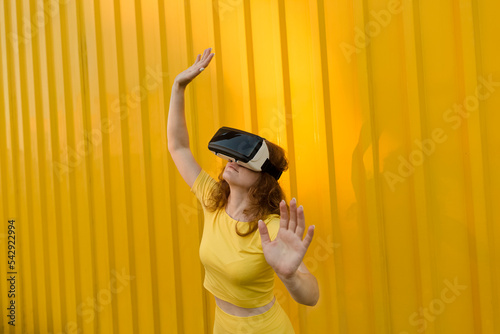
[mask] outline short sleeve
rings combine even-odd
[[[217,182],[204,170],[202,168],[190,190],[198,199],[204,208],[205,208],[208,199],[210,195],[212,190],[216,186]]]

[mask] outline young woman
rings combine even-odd
[[[220,173],[218,182],[208,175],[198,164],[191,153],[184,112],[184,93],[187,85],[208,66],[214,55],[209,47],[202,55],[198,55],[194,64],[177,76],[173,84],[167,126],[168,148],[180,174],[200,201],[204,211],[204,224],[202,240],[200,246],[200,258],[205,268],[204,286],[214,295],[216,303],[214,333],[259,333],[288,334],[294,332],[290,321],[273,294],[275,272],[296,302],[314,307],[320,297],[317,281],[302,261],[314,235],[314,226],[309,226],[304,240],[305,222],[303,207],[298,207],[295,199],[290,200],[290,215],[283,191],[275,178],[267,173],[254,171],[241,166],[234,162],[228,162]],[[284,150],[266,140],[270,162],[283,171],[288,168]]]

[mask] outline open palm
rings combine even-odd
[[[184,86],[188,84],[197,76],[201,73],[202,70],[208,66],[215,54],[211,52],[212,48],[208,48],[204,50],[203,55],[198,55],[196,59],[194,64],[184,71],[177,75],[175,80],[179,85]]]
[[[314,226],[310,226],[304,239],[302,240],[305,229],[305,221],[303,207],[297,208],[295,199],[290,200],[290,218],[284,199],[280,204],[280,227],[277,236],[272,242],[269,236],[267,227],[261,219],[259,222],[259,231],[261,236],[262,248],[267,262],[279,276],[286,277],[292,276],[297,270],[312,240],[314,233]]]

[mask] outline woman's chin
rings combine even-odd
[[[234,186],[238,185],[238,181],[237,177],[230,172],[227,172],[227,171],[223,173],[223,178],[229,185],[230,186]]]
[[[229,183],[232,178],[233,174],[232,176],[231,173],[226,170],[225,172],[224,170],[223,176],[222,174],[224,180],[225,180]]]

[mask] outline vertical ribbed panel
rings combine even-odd
[[[198,253],[203,224],[203,211],[176,169],[167,150],[166,127],[171,86],[176,75],[189,66],[206,47],[213,47],[216,55],[210,67],[187,88],[186,113],[191,147],[199,164],[215,177],[223,163],[207,150],[207,142],[220,126],[230,126],[258,133],[286,149],[291,166],[280,181],[286,193],[304,205],[307,224],[316,224],[316,234],[304,261],[319,281],[321,298],[315,307],[299,306],[276,276],[276,295],[298,333],[500,333],[500,210],[497,204],[500,199],[500,130],[500,49],[498,45],[500,2],[492,0],[434,1],[384,0],[325,1],[157,0],[2,0],[0,4],[0,285],[1,333],[152,333],[212,333],[215,304],[213,296],[202,287],[204,272]],[[8,326],[8,224],[16,219],[16,327]]]

